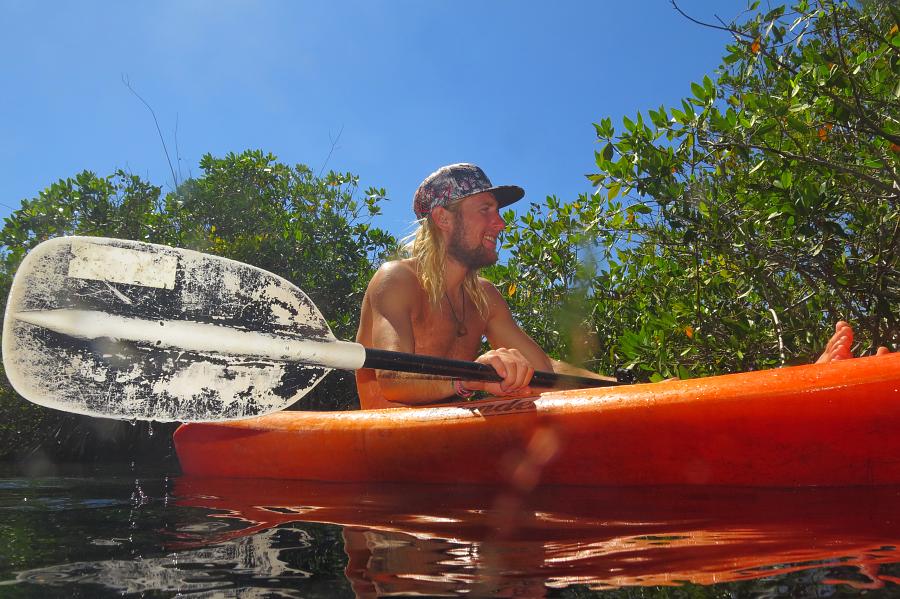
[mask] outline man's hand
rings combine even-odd
[[[518,395],[527,395],[532,393],[529,385],[535,369],[518,349],[498,348],[477,357],[476,362],[492,366],[503,379],[499,382],[469,381],[464,383],[466,388],[472,390],[482,390],[495,396]]]

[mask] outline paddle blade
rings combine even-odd
[[[279,359],[225,353],[207,348],[218,347],[212,337],[180,347],[173,341],[162,343],[152,335],[154,325],[169,330],[186,322],[185,331],[211,336],[229,331],[243,331],[299,340],[335,341],[325,320],[307,296],[291,283],[266,271],[231,260],[188,250],[125,240],[84,237],[62,237],[41,243],[26,256],[17,272],[8,298],[3,331],[3,361],[9,381],[25,399],[55,409],[108,418],[190,422],[240,419],[278,411],[299,399],[326,375],[330,369]]]

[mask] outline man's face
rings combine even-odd
[[[454,215],[454,227],[448,243],[448,255],[471,270],[475,270],[494,264],[498,259],[498,237],[505,227],[505,223],[500,216],[498,204],[492,193],[484,192],[461,201]]]

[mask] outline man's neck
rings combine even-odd
[[[464,281],[467,275],[471,272],[469,268],[461,264],[449,255],[446,259],[443,272],[445,289],[448,293],[457,293]]]

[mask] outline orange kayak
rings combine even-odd
[[[198,476],[294,479],[325,481],[495,484],[504,481],[524,490],[539,485],[680,485],[835,486],[900,484],[900,353],[883,356],[682,381],[547,393],[538,397],[488,400],[428,407],[346,412],[284,412],[247,420],[183,425],[175,432],[175,444],[184,473]]]

